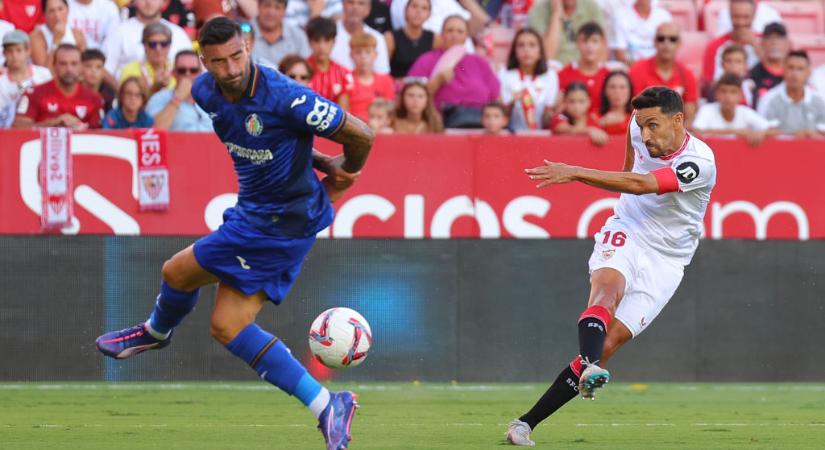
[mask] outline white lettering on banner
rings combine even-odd
[[[470,217],[475,219],[478,224],[481,238],[498,238],[501,236],[499,223],[496,213],[488,203],[477,198],[474,203],[468,196],[457,196],[451,198],[442,204],[436,211],[433,217],[431,227],[430,234],[432,238],[441,239],[446,239],[450,238],[450,232],[454,221],[461,217]]]
[[[425,228],[424,221],[424,210],[425,200],[423,195],[406,195],[404,199],[404,238],[409,239],[419,239],[424,238],[424,232]]]
[[[367,216],[373,216],[382,221],[389,219],[395,212],[396,208],[390,201],[383,197],[371,194],[367,194],[354,197],[342,205],[337,213],[332,232],[333,238],[352,238],[354,224],[360,217]]]
[[[551,208],[551,203],[542,197],[532,196],[522,196],[511,201],[504,209],[502,220],[505,229],[515,238],[550,238],[550,233],[540,226],[523,220],[527,216],[532,216],[540,218],[544,218]]]
[[[741,200],[731,202],[723,206],[720,202],[713,202],[711,210],[711,239],[723,239],[723,222],[729,216],[736,213],[746,213],[753,219],[755,226],[755,239],[760,240],[765,240],[767,236],[767,226],[770,220],[775,214],[782,213],[789,214],[796,220],[798,228],[798,239],[804,241],[809,240],[809,222],[804,209],[795,203],[787,201],[779,201],[771,203],[761,209],[753,203]]]
[[[142,134],[141,149],[140,148],[141,162],[141,166],[154,166],[162,163],[160,154],[161,148],[159,136],[153,129],[149,129]]]
[[[584,210],[577,224],[576,237],[580,239],[586,239],[590,237],[588,232],[592,219],[598,214],[605,210],[613,210],[618,203],[619,199],[617,198],[605,198],[592,203]]]

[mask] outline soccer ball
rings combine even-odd
[[[342,307],[337,307],[326,310],[313,321],[309,333],[309,346],[314,356],[324,365],[330,368],[337,369],[357,366],[364,361],[372,343],[372,335],[370,327],[366,320],[357,312],[351,309]]]

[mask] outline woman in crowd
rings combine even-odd
[[[304,86],[308,86],[313,74],[312,70],[306,59],[296,54],[291,54],[284,56],[280,62],[278,68],[280,72]]]
[[[153,119],[145,111],[145,107],[148,100],[148,95],[144,84],[138,77],[134,76],[126,79],[122,82],[117,93],[118,107],[111,110],[106,116],[103,122],[103,129],[147,128],[153,126]]]
[[[548,70],[541,36],[534,30],[526,28],[519,31],[515,36],[511,46],[507,64],[507,70],[500,73],[501,93],[502,102],[510,113],[510,128],[515,131],[541,128],[545,112],[549,114],[555,102],[558,89],[558,77],[554,71]]]
[[[409,0],[404,10],[405,24],[402,28],[386,32],[385,37],[390,58],[391,76],[397,79],[405,77],[416,60],[423,54],[441,46],[441,37],[423,28],[424,22],[430,17],[431,9],[431,0]]]
[[[46,0],[42,3],[45,17],[45,24],[38,25],[31,34],[31,57],[34,64],[52,69],[52,55],[57,46],[64,43],[76,45],[82,52],[86,47],[85,35],[79,30],[68,26],[68,5],[67,0]]]
[[[423,79],[410,79],[405,81],[404,85],[399,95],[399,99],[393,122],[393,130],[398,133],[414,134],[429,133],[440,133],[444,128],[439,114],[434,107],[432,98]]]
[[[612,71],[606,78],[603,84],[600,96],[601,96],[599,115],[596,119],[600,128],[604,130],[610,135],[625,135],[627,132],[627,127],[630,121],[633,109],[631,105],[632,93],[632,83],[630,78],[626,72],[622,71]]]

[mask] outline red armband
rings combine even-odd
[[[655,170],[652,173],[656,179],[658,184],[658,190],[657,194],[660,195],[671,192],[675,192],[679,191],[679,186],[677,177],[672,168],[667,167]]]

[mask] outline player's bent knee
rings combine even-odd
[[[210,324],[210,333],[214,339],[224,345],[230,342],[247,326],[254,322],[254,315],[238,315],[229,317],[222,315],[213,315]]]

